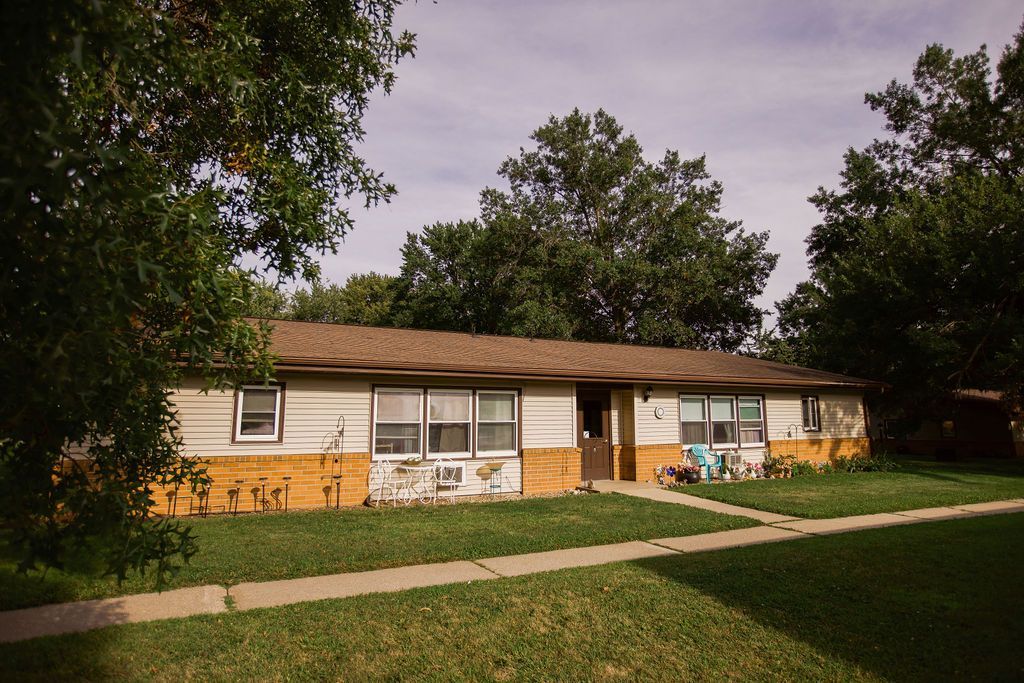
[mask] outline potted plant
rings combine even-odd
[[[682,467],[683,480],[688,484],[695,484],[700,482],[701,475],[700,474],[700,469],[698,466],[689,464]]]

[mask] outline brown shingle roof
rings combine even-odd
[[[535,378],[565,378],[594,381],[708,383],[739,385],[880,388],[882,383],[720,352],[618,344],[579,342],[448,332],[273,320],[272,348],[279,357],[279,370],[345,370],[359,372],[390,372],[457,376]]]

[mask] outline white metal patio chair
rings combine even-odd
[[[396,483],[394,479],[394,465],[387,460],[374,462],[369,471],[368,478],[369,504],[378,506],[383,502],[390,502],[393,506],[397,506],[398,500]]]
[[[450,459],[437,459],[434,464],[436,481],[436,496],[439,498],[442,492],[446,492],[450,500],[450,502],[454,504],[458,488],[462,485],[462,481],[461,472],[462,468]]]

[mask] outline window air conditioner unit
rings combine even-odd
[[[446,482],[458,484],[465,484],[465,462],[458,463],[447,463],[438,467],[437,475],[439,482]]]

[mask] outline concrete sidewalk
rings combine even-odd
[[[432,564],[404,566],[395,568],[276,581],[238,584],[227,591],[233,599],[236,609],[243,610],[256,608],[273,607],[300,602],[347,597],[371,593],[392,592],[424,587],[500,578],[498,575],[468,560]]]
[[[112,625],[224,612],[228,610],[226,600],[229,596],[238,610],[281,606],[294,603],[502,578],[571,568],[708,551],[891,526],[1024,511],[1024,499],[817,520],[783,517],[772,525],[695,535],[557,550],[470,561],[458,561],[267,582],[239,584],[229,589],[213,585],[107,599],[49,605],[0,613],[0,642],[13,642],[37,637],[85,631]],[[709,501],[662,490],[663,495]]]
[[[798,518],[724,503],[664,489],[645,482],[638,482],[623,480],[594,482],[594,488],[600,492],[612,492],[662,502],[684,505],[723,514],[746,517],[767,524],[794,520]]]
[[[54,604],[4,612],[0,612],[0,643],[18,641],[43,636],[86,631],[114,625],[226,612],[225,589],[220,586],[207,585],[157,593],[139,594],[107,599]]]

